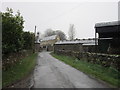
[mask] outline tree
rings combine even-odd
[[[5,53],[17,52],[22,49],[23,45],[24,42],[22,37],[23,31],[23,25],[24,21],[22,15],[21,17],[19,10],[16,15],[13,15],[13,10],[8,8],[6,9],[8,10],[4,13],[2,13],[2,37],[3,35],[2,40],[2,51],[5,55]]]
[[[45,37],[55,35],[55,31],[54,31],[51,29],[47,29],[44,34]]]
[[[33,49],[34,45],[34,33],[26,32],[23,33],[23,38],[24,42],[23,49],[29,49],[27,50],[32,49]]]
[[[65,33],[60,30],[57,30],[55,31],[51,29],[47,29],[45,32],[44,36],[47,37],[47,36],[58,35],[60,38],[60,40],[66,40],[66,36]]]
[[[69,40],[74,40],[75,36],[75,31],[74,24],[70,24],[69,31],[68,32]]]
[[[55,34],[59,36],[60,38],[60,40],[66,40],[66,36],[65,33],[59,30],[55,31]]]

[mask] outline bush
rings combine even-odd
[[[15,53],[20,51],[24,49],[33,49],[34,45],[33,47],[34,43],[34,33],[26,32],[23,31],[23,27],[24,29],[23,25],[24,21],[22,15],[21,17],[19,10],[16,15],[13,15],[13,10],[8,8],[7,7],[7,11],[4,13],[2,13],[2,37],[3,35],[2,40],[2,54],[4,55],[12,53]]]
[[[20,14],[20,11],[19,13],[18,11],[16,15],[13,15],[13,13],[12,9],[7,8],[7,12],[3,13],[2,14],[2,37],[3,35],[2,40],[2,53],[5,54],[11,53],[13,52],[17,52],[21,50],[23,45],[23,40],[22,36],[23,30],[23,18]]]
[[[23,33],[23,38],[24,42],[23,49],[33,49],[34,45],[34,33],[26,32]]]

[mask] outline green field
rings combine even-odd
[[[14,82],[21,79],[22,78],[28,75],[34,68],[36,63],[37,53],[33,53],[35,54],[30,54],[32,55],[28,56],[21,60],[6,71],[2,71],[2,87],[7,87],[5,86],[9,85]]]
[[[96,78],[104,81],[108,83],[114,87],[115,86],[116,87],[120,87],[120,75],[119,77],[120,73],[120,72],[119,72],[115,69],[111,67],[110,68],[106,68],[97,64],[95,64],[89,63],[84,60],[83,59],[79,60],[73,57],[61,55],[56,55],[58,54],[51,53],[52,56],[66,63],[67,64],[68,64],[77,69],[87,74]]]

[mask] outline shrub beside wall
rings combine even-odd
[[[6,70],[13,66],[22,59],[27,56],[33,53],[32,50],[23,50],[17,53],[11,53],[7,55],[6,54],[3,58],[2,56],[2,69],[5,70]]]
[[[82,60],[86,60],[88,62],[96,64],[99,64],[105,67],[112,67],[118,70],[119,72],[120,70],[120,55],[111,55],[107,54],[95,53],[83,52],[83,53],[71,51],[70,50],[68,51],[63,50],[59,50],[54,52],[57,54],[61,54],[75,57]]]
[[[11,8],[7,8],[7,11],[5,12],[0,12],[0,13],[2,17],[2,37],[3,35],[2,40],[2,67],[5,69],[9,68],[9,66],[11,66],[23,57],[26,56],[27,53],[29,54],[29,52],[26,52],[28,50],[34,50],[34,40],[35,38],[34,33],[28,32],[23,31],[24,25],[23,27],[24,21],[24,20],[19,11],[18,11],[14,16],[13,11]],[[24,51],[25,49],[26,51]],[[34,51],[30,51],[32,52]]]

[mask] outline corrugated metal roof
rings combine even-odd
[[[53,35],[51,36],[45,37],[40,41],[45,41],[52,40],[56,39],[57,35]]]
[[[54,43],[57,44],[76,44],[89,45],[95,45],[95,40],[91,39],[93,40],[86,39],[85,40],[81,40],[71,41],[61,41]]]
[[[97,23],[96,22],[95,27],[100,27],[109,26],[120,25],[120,21],[114,21],[112,22],[107,22]]]
[[[56,44],[79,44],[81,42],[78,41],[60,41],[58,42],[54,43]],[[81,43],[81,44],[82,44],[83,43]]]
[[[87,46],[88,45],[95,45],[95,42],[88,42],[90,43],[86,43],[82,44]]]

